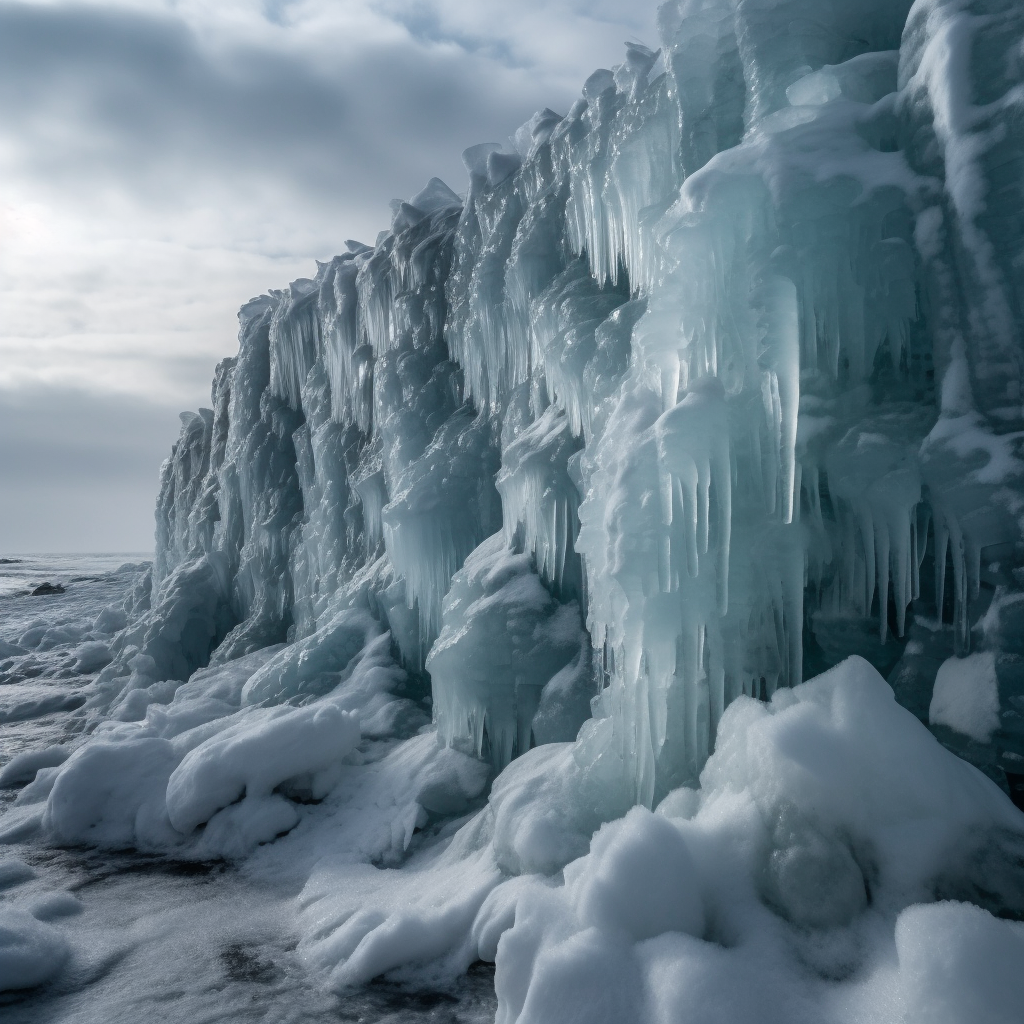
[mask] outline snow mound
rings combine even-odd
[[[658,815],[638,808],[597,832],[587,856],[565,867],[564,884],[530,889],[497,948],[498,1021],[555,1021],[570,1003],[582,1008],[577,1019],[654,1021],[720,1019],[739,1022],[769,1019],[849,1021],[891,1019],[893,985],[903,993],[910,1020],[974,1019],[973,1015],[932,1018],[929,1008],[940,1004],[927,982],[946,957],[965,982],[963,1007],[978,1006],[979,1019],[996,1021],[1020,982],[1001,965],[1019,956],[1020,926],[998,920],[977,905],[962,912],[995,953],[984,971],[981,958],[959,956],[952,904],[932,902],[942,895],[975,893],[994,883],[990,909],[1024,908],[1024,881],[1016,869],[1024,844],[1024,820],[987,778],[940,747],[917,720],[895,703],[891,689],[865,661],[854,658],[810,683],[777,693],[769,705],[738,699],[723,716],[718,743],[692,799],[669,798]],[[939,943],[919,929],[930,919],[945,925]],[[991,979],[991,995],[979,996]]]
[[[67,942],[55,928],[36,919],[25,911],[4,906],[0,911],[0,993],[33,988],[51,980],[61,969],[71,952]]]
[[[41,749],[25,751],[14,756],[0,771],[0,788],[13,786],[32,781],[40,769],[60,766],[70,755],[69,749],[61,744]]]
[[[994,732],[1000,727],[998,682],[993,652],[983,652],[961,659],[955,658],[944,661],[937,673],[929,711],[929,722],[933,725],[945,725],[981,743],[989,742]]]
[[[724,1020],[740,1024],[768,1019],[848,1022],[897,1019],[900,999],[913,1020],[926,1020],[934,1001],[928,980],[947,958],[964,978],[963,1006],[981,1006],[983,1019],[995,1021],[1018,983],[1012,970],[1022,926],[996,919],[991,912],[1024,913],[1024,818],[979,771],[944,750],[918,721],[895,702],[891,688],[866,661],[853,657],[828,673],[763,703],[741,697],[723,715],[717,747],[695,788],[673,791],[657,810],[588,807],[587,773],[572,766],[582,744],[540,747],[512,763],[494,784],[489,805],[441,848],[421,853],[399,872],[324,861],[302,894],[305,953],[338,990],[380,975],[422,984],[457,973],[478,958],[495,960],[500,1022]],[[994,951],[990,958],[961,955],[954,914],[960,914]],[[942,927],[940,942],[925,942],[922,922],[935,919]],[[977,995],[992,983],[992,999]]]
[[[314,797],[321,797],[330,784],[319,777],[354,749],[359,739],[359,725],[356,717],[331,705],[293,709],[275,709],[263,714],[250,714],[189,752],[174,769],[167,782],[166,805],[170,822],[181,834],[188,834],[216,813],[244,796],[248,799],[268,798],[279,784],[305,774],[313,776],[311,786]]]
[[[47,764],[18,796],[17,805],[28,815],[41,806],[38,822],[46,835],[61,843],[84,843],[110,848],[136,848],[194,858],[242,858],[299,823],[301,803],[322,800],[340,781],[345,761],[361,743],[360,718],[368,720],[369,732],[422,726],[425,716],[414,703],[391,692],[406,676],[387,654],[387,637],[371,633],[371,641],[362,630],[355,663],[344,672],[327,672],[329,694],[320,683],[302,693],[302,680],[322,678],[324,664],[335,664],[331,654],[321,653],[318,659],[302,658],[294,648],[269,649],[195,673],[189,682],[172,686],[166,702],[147,703],[137,720],[123,721],[117,710],[69,756],[65,748],[54,748],[13,760],[7,770],[22,779],[39,764]],[[242,702],[252,680],[292,680],[292,698],[310,703],[249,706]]]
[[[907,1024],[956,1024],[971,1020],[981,1024],[1002,1024],[1018,1018],[1024,999],[1024,978],[1019,967],[1024,961],[1024,924],[998,919],[976,906],[949,901],[906,909],[897,920],[896,939],[904,996],[908,1005]]]

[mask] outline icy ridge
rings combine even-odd
[[[1022,335],[1019,292],[1021,245],[1010,169],[1020,165],[1020,68],[1008,57],[1021,32],[1019,11],[999,2],[837,3],[807,18],[803,1],[679,0],[661,6],[662,50],[630,44],[623,64],[593,74],[567,116],[543,110],[516,133],[513,149],[485,143],[465,152],[469,189],[460,197],[437,179],[393,210],[392,227],[371,247],[356,242],[308,279],[242,307],[239,356],[218,366],[211,411],[188,415],[161,484],[154,601],[196,605],[214,663],[312,635],[354,600],[368,607],[391,634],[406,668],[422,674],[434,641],[450,624],[444,598],[467,557],[501,530],[509,555],[525,553],[557,603],[579,602],[593,646],[595,715],[607,719],[635,800],[649,804],[702,769],[725,707],[740,693],[764,698],[855,651],[923,687],[903,653],[909,628],[922,616],[936,622],[949,654],[969,654],[990,598],[1019,590]],[[448,655],[430,677],[441,735],[472,750],[526,750],[535,740],[522,710],[463,677]],[[183,671],[153,652],[159,636],[133,644],[156,659],[153,680]],[[523,679],[524,709],[548,680]],[[201,563],[205,599],[193,596]],[[106,674],[125,672],[125,655]]]

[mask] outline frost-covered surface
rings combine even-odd
[[[941,665],[937,674],[929,711],[929,722],[936,725],[945,725],[982,743],[988,743],[999,726],[999,699],[995,660],[992,652],[983,652],[960,659],[949,659]]]
[[[381,975],[415,986],[448,984],[478,959],[495,962],[499,1021],[650,1020],[933,1020],[940,977],[950,1013],[996,1022],[1021,1000],[1015,960],[1022,912],[1023,820],[1000,789],[1024,789],[1024,464],[1021,183],[1024,9],[1009,0],[670,0],[660,8],[661,51],[629,43],[622,65],[594,73],[565,117],[545,109],[519,130],[510,149],[487,143],[465,151],[469,188],[461,197],[436,179],[394,209],[391,230],[242,308],[239,354],[217,367],[212,409],[184,415],[180,440],[162,470],[155,565],[110,631],[79,637],[68,673],[83,675],[72,740],[9,769],[12,783],[38,769],[0,825],[7,838],[137,849],[190,861],[221,857],[301,889],[294,932],[314,978],[340,992]],[[72,642],[40,624],[4,640],[12,680],[34,651]],[[924,725],[983,772],[944,751]]]
[[[26,647],[5,662],[0,709],[15,711],[0,726],[0,1018],[13,1024],[80,1024],[157,1019],[183,1023],[211,1019],[248,1024],[256,1004],[266,1019],[310,1022],[338,1018],[478,1024],[493,1018],[493,970],[478,969],[444,988],[410,993],[389,984],[336,996],[310,973],[299,950],[296,895],[336,835],[328,829],[324,845],[292,851],[266,870],[247,870],[244,859],[261,840],[291,826],[313,808],[316,770],[294,778],[296,765],[312,769],[329,762],[318,783],[332,786],[342,772],[367,781],[360,791],[361,819],[353,821],[351,856],[380,859],[394,841],[400,851],[424,805],[439,806],[450,777],[462,770],[469,789],[486,781],[487,769],[474,760],[439,750],[432,736],[418,739],[397,759],[383,784],[373,785],[380,772],[358,768],[394,747],[395,735],[413,733],[429,719],[404,700],[384,696],[391,676],[371,670],[373,644],[360,660],[365,670],[344,701],[306,710],[299,724],[271,707],[246,730],[231,729],[246,684],[283,649],[276,646],[232,663],[230,671],[207,670],[179,689],[177,710],[194,726],[228,711],[217,740],[182,767],[170,799],[175,815],[207,816],[212,806],[235,799],[226,789],[242,780],[248,794],[182,844],[169,823],[166,748],[142,742],[151,735],[85,738],[96,720],[83,708],[97,676],[74,671],[75,651],[87,633],[99,644],[97,622],[125,621],[119,607],[144,585],[146,565],[117,566],[124,559],[32,557],[0,566],[0,639],[13,647],[28,629],[51,635],[45,647]],[[373,715],[362,713],[362,750],[336,762],[353,738],[350,721],[353,706],[382,708],[375,727],[392,742],[373,739]],[[47,578],[65,585],[63,596],[31,597],[28,589]],[[281,771],[293,777],[287,796],[271,792]],[[161,847],[156,857],[139,853],[140,834]],[[46,808],[52,823],[40,831],[38,814]]]

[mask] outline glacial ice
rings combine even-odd
[[[440,739],[452,745],[465,736],[471,737],[470,752],[483,755],[486,736],[490,758],[499,770],[532,744],[573,740],[590,712],[590,699],[595,695],[589,651],[576,602],[562,604],[547,591],[527,554],[510,554],[503,534],[497,534],[474,551],[454,578],[444,604],[444,627],[425,664],[435,681],[434,716]]]
[[[125,602],[87,623],[36,621],[0,649],[14,673],[67,649],[69,672],[90,675],[71,753],[11,762],[4,777],[16,783],[37,767],[0,834],[248,863],[300,885],[299,953],[337,991],[381,975],[410,984],[444,983],[479,959],[497,962],[498,1021],[861,1020],[1004,1020],[1019,1000],[1020,925],[997,916],[1024,914],[1024,823],[999,787],[1020,795],[1024,773],[1024,620],[1021,183],[1024,9],[1009,0],[669,0],[660,7],[661,50],[629,43],[623,64],[595,72],[565,116],[541,110],[509,140],[468,148],[463,196],[437,179],[392,208],[391,229],[240,309],[239,353],[217,366],[210,409],[183,416],[181,436],[161,471],[155,564]]]
[[[506,700],[501,711],[469,659],[462,677],[433,645],[447,632],[488,628],[485,624],[446,624],[445,596],[464,561],[501,526],[508,551],[528,555],[556,601],[580,603],[595,651],[600,701],[637,799],[648,804],[700,772],[729,701],[801,681],[807,651],[819,670],[853,649],[891,667],[919,602],[952,621],[955,653],[965,655],[981,605],[982,550],[1004,567],[987,583],[1015,587],[1003,553],[1015,540],[1013,418],[975,390],[980,356],[966,339],[981,321],[939,284],[976,250],[953,235],[961,206],[946,203],[948,170],[925,157],[920,133],[974,132],[970,116],[950,124],[936,79],[967,94],[971,69],[948,66],[937,42],[948,4],[917,4],[909,20],[901,5],[830,11],[834,35],[809,20],[794,34],[775,4],[665,4],[662,52],[631,44],[624,65],[594,74],[568,116],[543,111],[517,133],[514,153],[489,142],[465,152],[470,188],[462,199],[436,179],[393,211],[392,227],[373,248],[356,243],[309,279],[243,307],[240,355],[217,368],[213,410],[186,418],[161,494],[153,635],[135,637],[157,677],[185,677],[209,656],[220,663],[274,641],[333,643],[318,633],[350,599],[353,582],[383,557],[365,599],[415,674],[427,667],[445,741],[495,753],[496,767],[530,746],[529,719]],[[178,617],[172,650],[162,651],[162,624]],[[1010,81],[988,118],[1012,108]],[[1012,19],[990,45],[1010,46]],[[879,642],[861,639],[873,620]]]

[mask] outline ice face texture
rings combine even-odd
[[[511,149],[485,142],[463,154],[470,183],[462,196],[435,178],[407,202],[392,203],[392,225],[370,246],[355,242],[315,274],[242,307],[239,355],[217,367],[211,409],[183,416],[181,438],[163,469],[151,610],[135,620],[100,679],[141,690],[285,641],[298,646],[290,662],[250,683],[247,703],[293,701],[326,691],[372,638],[388,632],[399,662],[430,693],[441,739],[502,766],[537,743],[573,737],[586,718],[585,757],[616,762],[631,800],[649,806],[700,775],[727,705],[743,693],[765,699],[856,652],[893,677],[899,697],[926,722],[937,665],[980,647],[990,662],[984,729],[938,707],[931,720],[989,771],[1016,766],[1024,737],[1000,717],[1023,681],[1003,631],[978,624],[1012,615],[1021,588],[1022,256],[1021,8],[1003,1],[670,0],[660,8],[661,51],[630,43],[623,64],[593,74],[567,115],[542,110],[516,133]]]

